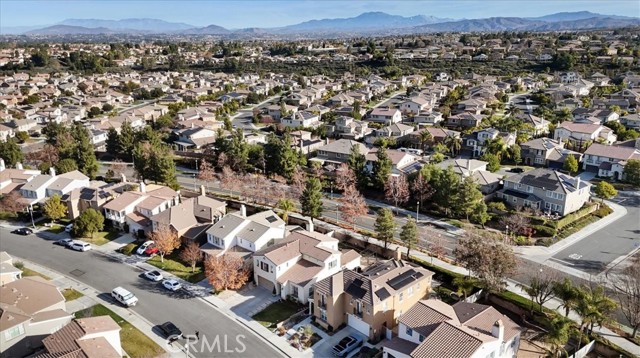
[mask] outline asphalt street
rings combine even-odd
[[[201,342],[209,341],[209,348],[204,344],[197,344],[189,351],[196,357],[277,357],[283,355],[233,319],[220,312],[205,301],[192,297],[186,292],[170,292],[164,289],[161,284],[148,281],[140,277],[141,271],[107,256],[93,251],[77,252],[55,245],[50,241],[33,235],[21,236],[12,234],[5,228],[0,228],[0,250],[8,251],[11,255],[29,260],[71,277],[104,293],[100,298],[111,301],[110,291],[117,286],[122,286],[136,295],[140,303],[131,309],[156,325],[169,321],[174,323],[187,335],[193,335],[196,330],[200,332]],[[155,326],[153,332],[163,337]],[[219,343],[214,345],[216,339]]]
[[[625,207],[628,211],[626,215],[613,223],[597,231],[554,255],[552,260],[585,272],[596,274],[605,270],[609,264],[621,256],[626,255],[640,246],[640,192],[620,192],[618,196],[612,200]]]

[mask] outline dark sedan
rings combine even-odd
[[[161,325],[160,324],[160,328],[167,338],[179,338],[183,335],[181,331],[176,325],[171,322],[166,322]]]
[[[25,236],[33,234],[33,232],[31,229],[27,228],[20,228],[13,231],[12,232],[12,233]]]

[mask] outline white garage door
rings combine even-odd
[[[365,337],[369,337],[369,325],[361,319],[355,315],[349,314],[348,317],[348,324],[351,328],[352,327],[365,335]]]
[[[274,287],[274,283],[269,280],[261,276],[258,276],[258,285],[266,288],[271,291],[273,291]]]

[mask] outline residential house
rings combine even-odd
[[[426,150],[434,146],[434,145],[444,143],[448,137],[460,138],[460,132],[437,127],[427,127],[419,130],[415,131],[400,139],[398,141],[402,143],[406,146]],[[421,137],[424,132],[428,132],[427,140],[423,144]]]
[[[388,126],[378,129],[374,130],[374,134],[376,138],[396,138],[400,137],[405,136],[414,131],[414,127],[412,126],[400,123],[395,123]]]
[[[59,175],[56,175],[54,167],[49,169],[50,175],[38,175],[28,182],[22,185],[20,192],[27,204],[32,205],[36,203],[42,202],[47,198],[56,195],[63,196],[74,189],[82,187],[89,186],[89,178],[77,170]]]
[[[370,266],[360,273],[352,270],[343,270],[314,284],[313,312],[316,322],[325,329],[333,331],[345,324],[364,334],[367,338],[373,341],[390,336],[397,323],[398,318],[431,291],[431,280],[433,273],[425,269],[400,260],[390,260],[379,262]]]
[[[637,112],[633,114],[628,114],[622,117],[620,117],[620,122],[628,128],[631,129],[639,130],[640,128],[640,116]]]
[[[173,133],[177,138],[174,142],[177,146],[179,150],[201,149],[215,142],[217,136],[217,132],[211,129],[194,127],[185,129],[174,130]]]
[[[490,194],[498,190],[502,180],[502,176],[498,174],[487,171],[486,167],[488,163],[484,161],[472,159],[449,159],[437,164],[442,169],[446,169],[450,168],[464,179],[465,177],[472,176],[474,180],[479,186],[482,193],[486,195]]]
[[[521,157],[524,164],[530,166],[545,167],[553,169],[562,169],[566,159],[569,155],[574,156],[579,163],[583,155],[581,153],[565,149],[565,143],[550,138],[542,137],[525,142],[520,145],[521,149]]]
[[[121,345],[120,334],[121,327],[114,320],[110,315],[74,319],[56,332],[46,337],[42,341],[45,352],[34,355],[32,358],[66,357],[85,357],[118,358],[123,356],[124,352]]]
[[[4,160],[0,157],[0,194],[4,195],[14,190],[18,190],[26,183],[30,181],[41,174],[39,170],[24,169],[12,168],[6,168]],[[17,167],[22,167],[22,165],[18,163]]]
[[[624,167],[630,159],[640,160],[640,138],[634,141],[630,141],[633,146],[618,145],[612,146],[604,145],[597,143],[592,144],[584,153],[583,170],[597,173],[601,177],[607,177],[619,180],[623,178]]]
[[[475,131],[463,138],[462,147],[462,152],[474,158],[483,155],[486,149],[486,146],[489,141],[500,139],[507,148],[516,143],[516,137],[515,133],[501,132],[494,128],[487,128],[485,129]]]
[[[412,118],[414,123],[418,124],[435,125],[444,121],[443,113],[435,111],[423,111],[420,112]]]
[[[431,105],[431,101],[421,97],[416,96],[408,99],[400,104],[400,109],[403,113],[412,115],[416,115],[420,113],[429,109]]]
[[[479,99],[469,99],[458,102],[451,113],[455,114],[464,113],[468,113],[477,115],[481,114],[482,111],[486,109],[486,101]]]
[[[331,142],[317,149],[316,157],[311,159],[324,163],[327,162],[340,164],[348,162],[352,147],[356,145],[361,155],[365,155],[370,150],[363,144],[354,140],[346,139],[340,139],[333,142]]]
[[[327,126],[327,134],[335,137],[348,139],[357,140],[369,134],[371,131],[368,127],[368,122],[364,121],[356,120],[354,118],[347,116],[341,116],[336,118],[334,125],[330,126]]]
[[[279,295],[284,299],[291,297],[299,302],[306,303],[313,298],[313,286],[316,282],[332,275],[343,269],[354,270],[360,266],[360,255],[352,249],[344,252],[338,249],[339,240],[326,235],[311,231],[295,230],[284,239],[279,241],[275,244],[259,251],[253,255],[254,271],[254,283]]]
[[[606,144],[613,144],[617,139],[617,138],[613,131],[609,128],[598,124],[580,123],[565,121],[560,124],[554,131],[554,139],[560,141],[568,141],[576,145],[585,145],[589,142],[603,141]]]
[[[298,111],[298,107],[289,105],[284,105],[284,107],[280,105],[271,105],[267,107],[268,115],[272,117],[275,120],[279,120],[283,117],[285,117],[289,115],[294,114]],[[282,111],[284,109],[285,113],[283,115]]]
[[[15,135],[13,128],[4,124],[0,123],[0,140],[5,141],[7,141],[9,138],[13,138]]]
[[[182,202],[150,217],[151,224],[153,232],[169,228],[181,238],[194,227],[214,223],[220,220],[226,214],[226,203],[210,198],[205,195],[201,195],[196,197],[182,200]]]
[[[524,123],[532,127],[532,131],[528,131],[530,135],[534,136],[538,136],[545,135],[549,133],[549,126],[550,122],[541,117],[536,116],[529,113],[524,113],[515,116],[519,119]]]
[[[16,281],[22,278],[22,271],[13,265],[13,258],[5,251],[0,251],[0,286]]]
[[[127,183],[125,177],[125,182],[108,184],[101,181],[91,181],[89,186],[77,188],[74,189],[62,196],[62,201],[66,203],[67,207],[67,217],[72,220],[77,218],[82,212],[89,208],[102,212],[103,205],[117,196],[126,189],[129,184]]]
[[[344,93],[340,93],[332,97],[327,101],[326,106],[331,107],[346,106],[350,106],[354,104],[354,98]]]
[[[451,306],[437,299],[421,300],[412,307],[398,319],[397,336],[383,343],[383,358],[420,358],[443,357],[470,358],[480,357],[513,358],[517,355],[520,342],[521,328],[507,316],[490,306],[475,303],[459,302]]]
[[[281,118],[281,124],[287,127],[291,127],[295,128],[299,127],[310,128],[316,128],[322,125],[322,123],[320,120],[320,116],[314,113],[306,111],[298,111],[289,116]]]
[[[389,149],[385,152],[391,161],[391,175],[407,175],[419,170],[422,166],[418,161],[419,157],[403,151],[393,149]],[[367,161],[365,168],[370,172],[372,172],[374,163],[378,160],[377,153],[378,155],[378,148],[376,148],[365,155]]]
[[[474,128],[479,126],[483,119],[483,116],[479,114],[467,113],[461,113],[448,117],[445,125],[449,128]]]
[[[400,122],[402,118],[401,112],[398,109],[385,107],[376,107],[368,114],[367,119],[370,121],[380,123],[387,125]]]
[[[242,206],[240,212],[226,215],[213,225],[206,231],[207,239],[207,243],[200,248],[206,255],[217,256],[227,253],[235,253],[245,257],[252,253],[260,250],[272,244],[277,240],[284,238],[286,233],[285,226],[285,222],[276,214],[270,210],[247,216],[245,207]]]
[[[569,214],[583,207],[585,203],[589,200],[591,184],[581,181],[579,177],[575,177],[552,170],[543,168],[539,168],[527,172],[514,175],[504,179],[503,189],[498,192],[498,197],[503,198],[506,203],[514,207],[529,207],[551,213],[552,212],[557,213],[562,216]]]
[[[65,311],[65,299],[55,285],[38,276],[33,276],[20,279],[0,286],[0,352],[3,357],[22,357],[30,354],[41,345],[42,340],[45,336],[58,330],[71,321],[73,316]]]
[[[322,139],[318,138],[312,138],[312,133],[307,131],[299,130],[290,133],[293,140],[292,147],[297,151],[308,156],[313,152],[315,152],[318,148],[322,147],[325,143]]]

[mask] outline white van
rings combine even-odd
[[[136,305],[138,301],[137,297],[127,290],[121,287],[117,287],[112,290],[111,295],[112,297],[122,304],[128,307]]]
[[[419,149],[409,148],[401,147],[403,148],[399,148],[399,151],[409,153],[411,154],[420,156],[423,155],[423,151]]]

